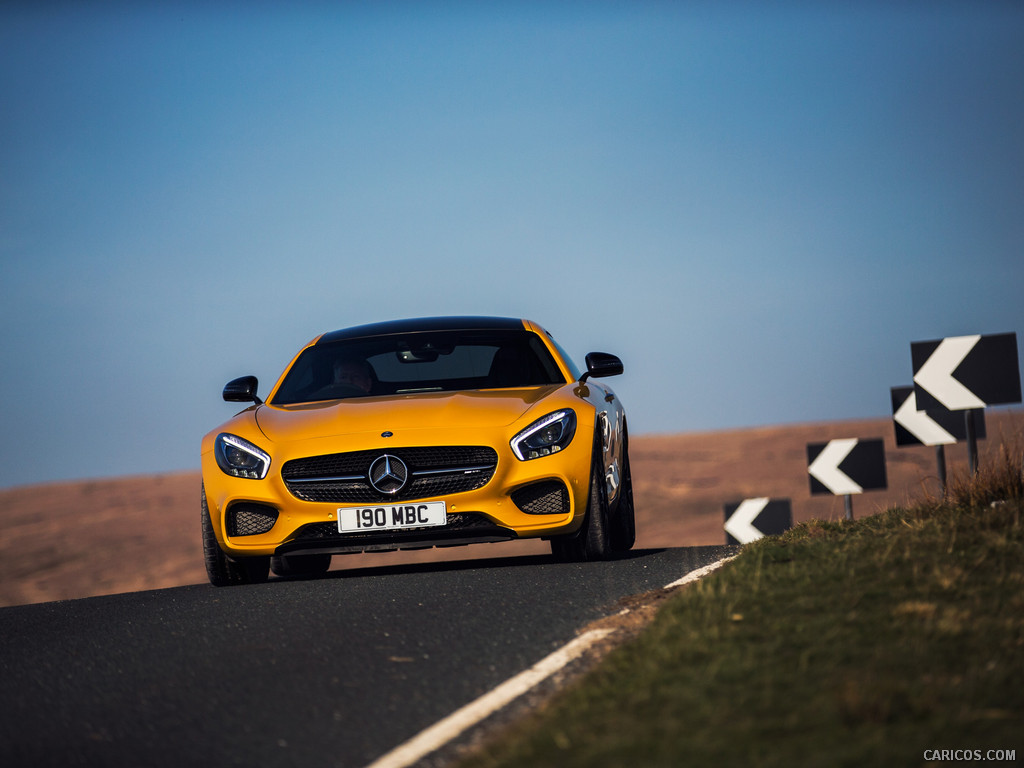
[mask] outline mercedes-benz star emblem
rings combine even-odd
[[[406,484],[408,477],[408,469],[404,462],[397,457],[385,454],[379,457],[372,462],[369,469],[369,482],[374,489],[383,494],[391,496],[402,490]]]

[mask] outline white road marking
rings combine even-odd
[[[708,575],[733,559],[735,556],[724,558],[696,570],[692,571],[681,578],[663,587],[664,590],[669,590],[698,580]]]
[[[488,693],[460,709],[373,762],[366,768],[405,768],[448,743],[465,731],[508,704],[577,658],[596,642],[613,631],[605,629],[596,629],[583,634],[528,669],[503,683]]]
[[[515,676],[372,762],[365,768],[407,768],[429,754],[441,748],[467,730],[481,722],[578,658],[595,643],[613,633],[612,629],[594,629],[581,635],[528,669]],[[691,572],[663,588],[667,590],[700,579],[734,558],[728,557]]]

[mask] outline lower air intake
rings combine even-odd
[[[564,515],[570,511],[568,488],[561,482],[552,480],[529,485],[517,490],[511,494],[512,501],[523,513],[535,515]]]
[[[232,505],[227,511],[227,532],[230,537],[257,535],[265,533],[271,530],[275,524],[279,513],[275,508],[266,505],[242,502]]]

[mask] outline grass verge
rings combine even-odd
[[[973,478],[955,478],[946,501],[932,499],[850,523],[810,522],[779,537],[756,541],[720,571],[669,598],[644,634],[613,651],[604,662],[545,706],[460,763],[461,767],[756,765],[903,766],[924,764],[926,750],[1014,750],[1024,760],[1024,495],[1020,452],[1006,452],[990,469]]]

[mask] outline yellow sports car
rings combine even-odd
[[[223,399],[253,404],[203,438],[201,523],[206,566],[210,581],[217,586],[265,581],[271,569],[278,575],[316,575],[329,570],[332,555],[537,538],[549,539],[554,557],[564,560],[602,559],[633,546],[635,532],[625,413],[613,390],[594,379],[620,374],[624,366],[614,354],[590,353],[583,374],[548,333],[531,321],[485,317],[445,317],[377,323],[323,334],[301,349],[263,401],[257,395],[258,382],[252,375],[228,382]]]

